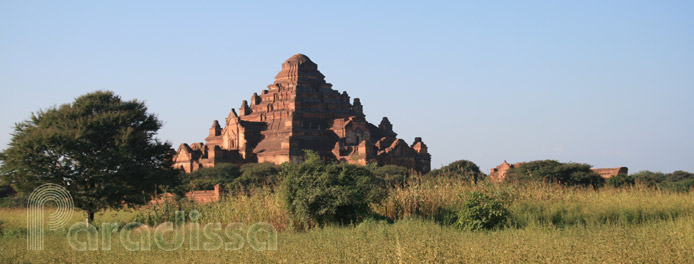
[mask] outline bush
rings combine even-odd
[[[501,202],[482,193],[477,191],[473,192],[469,193],[467,199],[463,205],[462,209],[458,213],[458,218],[455,226],[459,229],[472,231],[484,229],[492,229],[500,226],[509,218],[509,212]]]
[[[371,213],[368,203],[379,202],[384,196],[384,189],[381,182],[365,167],[347,164],[323,164],[319,156],[313,152],[307,150],[305,161],[298,164],[284,164],[281,172],[283,195],[287,209],[296,220],[306,228],[314,224],[322,226],[333,223],[342,224],[357,223]]]
[[[385,166],[370,165],[369,168],[376,177],[383,181],[388,185],[399,185],[405,183],[408,179],[410,175],[410,169],[403,167],[395,165],[383,165]]]
[[[470,161],[466,160],[458,160],[447,165],[441,168],[430,171],[427,175],[437,177],[451,177],[461,179],[461,180],[472,181],[476,184],[478,180],[480,180],[486,177],[486,175],[480,171],[479,167],[474,163]]]
[[[234,185],[241,187],[246,190],[255,187],[270,185],[274,183],[277,179],[279,173],[280,167],[272,163],[249,163],[241,166],[240,170],[241,176],[234,180]]]
[[[219,184],[229,188],[233,181],[241,175],[241,173],[238,166],[233,164],[225,163],[223,164],[219,164],[214,167],[202,168],[188,174],[184,173],[181,175],[182,179],[182,186],[184,191],[195,190],[208,190],[213,189],[215,185]]]
[[[664,176],[664,180],[670,182],[678,182],[683,181],[690,180],[694,179],[694,173],[690,173],[685,171],[679,170],[678,170]]]
[[[632,176],[625,174],[618,174],[618,175],[611,177],[607,179],[607,184],[613,187],[617,188],[622,187],[633,186],[635,183],[635,178]]]
[[[635,178],[635,183],[639,185],[654,188],[658,186],[658,184],[664,180],[665,176],[663,173],[659,172],[643,171],[639,171],[641,172],[636,173],[631,176]]]
[[[563,163],[553,160],[539,160],[525,163],[510,169],[507,174],[507,179],[518,182],[529,181],[543,181],[553,183],[558,183],[567,186],[588,186],[599,187],[605,184],[605,179],[590,169],[592,165],[579,163]]]
[[[9,185],[0,185],[0,198],[4,198],[16,194],[16,191]]]

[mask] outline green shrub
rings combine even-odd
[[[369,168],[375,176],[383,181],[388,185],[397,185],[405,183],[408,179],[411,172],[408,168],[400,166],[394,165],[390,165],[378,166],[374,164],[369,166]]]
[[[384,189],[381,182],[365,167],[347,164],[323,164],[319,156],[313,152],[307,150],[305,161],[297,164],[284,164],[281,172],[283,195],[288,211],[304,228],[316,224],[322,226],[333,223],[338,224],[356,223],[371,213],[369,203],[380,201],[384,196]]]
[[[521,182],[526,181],[541,181],[553,183],[558,183],[567,186],[588,186],[599,187],[605,184],[605,179],[590,169],[592,165],[579,163],[563,163],[553,160],[540,160],[524,163],[509,170],[506,178],[511,181]]]
[[[458,213],[458,218],[456,222],[456,228],[463,230],[468,230],[472,231],[484,229],[492,229],[500,226],[509,218],[509,212],[500,201],[477,191],[473,191],[468,195],[467,199]]]
[[[622,187],[633,186],[635,183],[635,178],[632,176],[625,174],[618,174],[618,175],[611,177],[607,179],[607,184],[613,187],[617,188]]]
[[[0,185],[0,198],[4,198],[16,194],[16,191],[9,185]]]
[[[195,190],[208,190],[213,189],[216,183],[228,188],[241,174],[239,166],[227,163],[219,164],[214,167],[205,168],[201,168],[191,173],[184,173],[181,175],[182,179],[182,186],[184,191]]]
[[[486,175],[480,171],[479,167],[473,162],[466,160],[458,160],[447,165],[441,168],[430,171],[427,175],[437,177],[450,177],[473,182],[476,183],[486,177]]]
[[[233,181],[235,185],[244,189],[247,190],[254,187],[269,185],[273,184],[277,179],[279,173],[280,167],[272,163],[249,163],[241,166],[240,170],[241,176]]]
[[[642,186],[650,187],[654,188],[658,186],[665,178],[664,174],[660,172],[653,172],[649,171],[645,170],[647,171],[641,171],[632,175],[635,179],[635,183]]]
[[[664,176],[664,180],[670,182],[677,182],[694,179],[694,173],[690,173],[685,171],[679,170],[677,170]]]

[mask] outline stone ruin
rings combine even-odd
[[[495,182],[502,182],[505,180],[508,170],[512,168],[517,167],[525,163],[523,162],[515,163],[510,165],[505,159],[504,162],[496,167],[491,169],[489,176],[490,181]],[[602,177],[606,179],[615,176],[619,174],[628,174],[628,167],[618,167],[616,168],[591,168],[591,170],[597,173]]]
[[[282,69],[275,77],[275,81],[259,94],[254,92],[249,101],[243,100],[238,111],[232,108],[222,127],[218,121],[213,122],[205,143],[181,144],[174,158],[174,167],[191,172],[203,167],[212,167],[221,163],[233,163],[237,164],[270,162],[277,164],[303,161],[304,150],[312,150],[319,154],[324,161],[337,161],[363,165],[371,163],[396,165],[406,167],[420,173],[429,172],[431,157],[421,138],[416,137],[412,145],[408,145],[404,140],[398,138],[388,118],[384,116],[378,126],[367,122],[359,99],[355,98],[350,103],[350,96],[345,92],[340,93],[324,80],[324,76],[307,56],[297,53],[282,64]]]

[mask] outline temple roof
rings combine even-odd
[[[284,63],[299,64],[301,64],[307,62],[313,63],[308,56],[307,56],[303,54],[297,53],[285,61]]]
[[[282,69],[275,77],[276,82],[289,81],[296,81],[299,79],[309,79],[323,81],[325,76],[319,72],[316,64],[310,60],[310,58],[305,55],[299,53],[294,55],[285,61],[282,65]]]

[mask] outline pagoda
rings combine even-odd
[[[213,121],[205,143],[181,144],[174,158],[174,167],[189,172],[194,171],[202,167],[212,167],[221,163],[233,163],[237,164],[269,162],[279,164],[286,162],[299,162],[303,160],[305,150],[312,150],[319,154],[323,160],[345,162],[363,165],[370,163],[398,165],[409,168],[417,172],[424,173],[429,172],[431,158],[426,146],[418,136],[410,146],[404,140],[399,139],[387,117],[383,117],[378,126],[367,122],[359,99],[355,98],[351,101],[347,92],[340,93],[325,81],[325,77],[318,69],[316,64],[303,54],[296,54],[285,61],[273,84],[268,85],[266,89],[252,95],[249,100],[243,100],[238,110],[232,108],[222,127],[217,120]]]

